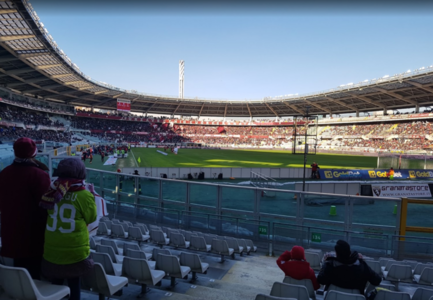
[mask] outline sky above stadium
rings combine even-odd
[[[344,84],[382,77],[433,65],[433,41],[431,34],[433,27],[433,4],[423,1],[410,2],[382,1],[362,1],[348,6],[344,2],[332,1],[317,2],[313,1],[295,2],[268,1],[258,2],[224,1],[212,2],[128,1],[64,0],[60,1],[34,0],[30,2],[41,20],[59,46],[84,73],[92,78],[118,87],[148,93],[174,96],[178,95],[179,60],[185,60],[185,97],[244,100],[292,94],[302,94],[326,90]]]

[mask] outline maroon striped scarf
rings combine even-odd
[[[55,204],[61,201],[61,200],[65,195],[66,193],[71,192],[85,190],[85,181],[81,179],[60,178],[51,183],[50,190],[42,196],[42,199],[39,204],[42,208],[49,209],[53,209]]]

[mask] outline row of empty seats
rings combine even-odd
[[[286,277],[283,283],[279,282],[274,283],[271,290],[270,295],[258,294],[255,299],[260,300],[295,299],[302,300],[312,300],[316,299],[313,287],[311,281],[308,279],[300,281],[292,278],[288,279]],[[412,297],[408,293],[379,289],[375,297],[375,300],[433,300],[433,289],[417,288]],[[350,290],[341,288],[331,285],[325,295],[324,300],[365,300],[365,296],[360,294],[358,290]],[[308,280],[309,284],[304,285]]]
[[[251,240],[245,239],[241,239],[225,236],[220,236],[212,234],[206,234],[199,232],[193,232],[177,229],[173,229],[140,223],[133,224],[127,221],[120,222],[119,220],[114,219],[102,218],[98,228],[98,234],[121,238],[138,240],[140,242],[149,241],[161,247],[166,246],[171,246],[177,248],[184,248],[198,251],[211,252],[221,255],[221,261],[224,261],[224,256],[227,255],[235,259],[235,254],[243,255],[243,253],[250,254],[250,252],[256,252],[257,248]]]

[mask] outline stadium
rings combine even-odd
[[[369,267],[382,277],[383,296],[398,299],[430,299],[433,295],[432,189],[433,169],[433,66],[308,94],[268,97],[258,100],[214,100],[183,97],[183,61],[180,62],[179,98],[125,90],[93,79],[84,73],[64,54],[27,0],[0,0],[0,171],[15,163],[14,142],[23,136],[34,140],[37,147],[36,159],[46,165],[51,179],[56,179],[61,160],[71,158],[83,161],[86,167],[86,182],[92,184],[97,195],[105,200],[106,210],[95,235],[89,238],[95,269],[81,279],[81,297],[88,299],[111,297],[126,299],[139,296],[145,299],[332,299],[331,288],[324,292],[324,286],[315,292],[310,283],[283,276],[274,261],[280,254],[296,245],[305,247],[305,258],[317,274],[321,268],[323,254],[333,251],[337,240],[344,240],[363,256]],[[0,255],[0,295],[17,299],[62,299],[70,293],[69,287],[52,285],[47,278],[32,280],[27,272],[15,266],[11,258]],[[333,286],[335,299],[363,299],[357,290]],[[23,290],[33,291],[36,296],[24,295]],[[368,285],[365,294],[376,288]],[[317,161],[317,172],[311,168]]]

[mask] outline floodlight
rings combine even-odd
[[[389,76],[390,75],[386,75],[381,78],[388,78]]]
[[[352,85],[354,84],[352,83],[348,83],[347,86]]]
[[[368,80],[364,80],[363,82],[368,82],[370,80],[366,79]]]
[[[411,71],[412,70],[407,70],[406,73],[410,73]]]

